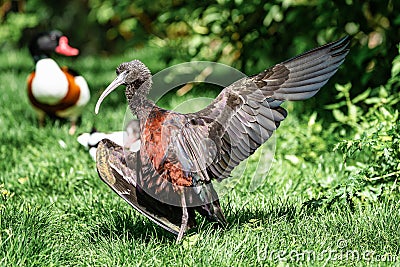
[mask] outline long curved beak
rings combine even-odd
[[[123,84],[124,84],[127,71],[124,71],[120,73],[114,80],[105,90],[99,98],[96,104],[95,109],[95,114],[98,114],[99,109],[101,104],[106,97],[119,86]]]

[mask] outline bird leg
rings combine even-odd
[[[71,126],[69,130],[69,134],[72,135],[76,132],[76,121],[72,120],[74,121],[71,121]]]
[[[177,239],[177,242],[180,242],[183,237],[183,235],[186,229],[188,221],[188,213],[186,205],[186,201],[185,196],[183,190],[182,191],[180,195],[181,195],[182,215],[182,217],[180,229]]]
[[[46,114],[43,112],[38,110],[37,112],[38,118],[38,122],[39,128],[45,127],[44,126],[45,122],[45,118]]]

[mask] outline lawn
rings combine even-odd
[[[393,194],[386,194],[374,201],[361,201],[353,205],[307,205],[349,178],[343,167],[341,153],[333,150],[337,137],[326,134],[317,114],[309,110],[305,116],[295,110],[307,110],[299,104],[285,103],[289,114],[276,133],[276,150],[272,167],[260,186],[252,192],[248,188],[252,173],[256,168],[259,153],[250,161],[242,180],[220,198],[229,224],[228,229],[214,229],[210,223],[200,221],[200,227],[186,236],[181,244],[175,244],[175,237],[140,215],[114,193],[98,178],[94,163],[88,154],[76,141],[77,135],[68,135],[69,124],[48,121],[44,128],[38,128],[36,118],[26,96],[26,77],[34,66],[26,50],[0,54],[0,61],[0,258],[0,266],[253,266],[285,264],[298,262],[304,265],[362,266],[369,263],[387,265],[400,264],[400,200],[397,186],[393,186]],[[59,58],[58,62],[70,64],[85,76],[91,88],[92,98],[84,114],[77,133],[88,131],[94,126],[103,131],[120,130],[126,109],[126,101],[122,90],[110,96],[103,104],[99,116],[94,116],[94,106],[101,92],[115,76],[115,68],[121,61],[140,58],[154,73],[167,66],[157,61],[157,48],[148,48],[140,51],[129,52],[117,57],[82,57],[75,60]],[[172,107],[181,101],[177,96],[170,96],[161,102],[167,107]],[[322,89],[335,91],[331,84]],[[200,96],[199,90],[188,96]]]

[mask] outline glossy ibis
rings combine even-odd
[[[130,109],[140,122],[141,147],[137,153],[128,153],[124,158],[120,147],[106,140],[102,141],[99,148],[97,167],[101,178],[122,197],[138,210],[166,229],[178,235],[177,240],[181,240],[185,231],[195,225],[194,211],[198,211],[203,216],[222,225],[226,224],[217,196],[210,182],[214,179],[221,180],[228,177],[235,166],[248,157],[271,136],[288,114],[280,105],[285,101],[305,100],[315,95],[319,90],[338,69],[348,53],[349,38],[345,37],[337,41],[319,47],[269,68],[254,76],[242,78],[224,89],[210,105],[195,113],[183,114],[163,109],[147,98],[152,85],[152,76],[149,70],[142,62],[135,60],[120,64],[116,71],[117,77],[106,89],[98,100],[95,110],[96,114],[104,98],[120,85],[126,85],[125,92]]]

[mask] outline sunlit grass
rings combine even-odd
[[[310,128],[307,120],[298,115],[292,105],[287,105],[290,114],[277,132],[277,148],[271,169],[263,184],[253,192],[248,191],[251,174],[255,170],[257,160],[250,162],[243,179],[227,194],[223,195],[221,200],[229,225],[226,230],[214,230],[211,224],[201,222],[198,230],[190,233],[179,246],[175,241],[175,237],[161,229],[133,210],[98,178],[94,163],[87,152],[82,149],[76,141],[76,136],[68,135],[69,124],[48,121],[44,128],[38,128],[33,110],[28,103],[25,86],[26,78],[33,65],[27,51],[0,54],[0,171],[0,266],[238,266],[276,265],[280,262],[300,262],[306,265],[362,265],[372,258],[363,254],[370,252],[388,260],[383,264],[392,265],[390,259],[399,254],[400,234],[398,225],[400,220],[400,203],[397,195],[354,207],[334,206],[330,208],[306,209],[302,203],[318,196],[322,188],[335,186],[347,177],[341,169],[341,156],[331,150],[333,140],[322,136],[321,130]],[[115,76],[115,67],[122,61],[130,60],[136,57],[143,60],[154,71],[161,70],[154,47],[113,58],[82,57],[74,60],[60,59],[63,63],[71,65],[86,77],[91,87],[92,98],[77,132],[89,131],[93,125],[104,131],[121,129],[126,108],[123,90],[107,99],[102,106],[100,116],[94,116],[94,105],[100,93]],[[170,95],[171,100],[163,100],[165,106],[173,106],[181,102],[175,95]],[[311,252],[311,260],[301,258],[304,252]],[[355,250],[360,258],[351,258]],[[307,151],[303,150],[311,146],[316,151]],[[214,91],[204,96],[213,96]]]

